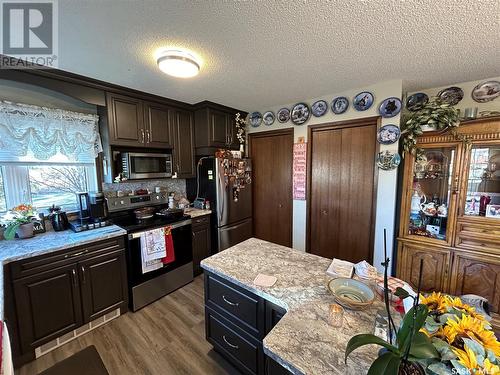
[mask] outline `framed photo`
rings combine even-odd
[[[488,217],[500,219],[500,205],[496,204],[490,204],[486,206],[486,217]]]
[[[36,234],[43,233],[47,232],[46,231],[45,220],[45,216],[43,213],[39,213],[39,218],[33,220],[34,228],[33,232]]]

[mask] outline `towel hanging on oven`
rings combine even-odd
[[[142,271],[143,274],[163,267],[162,259],[167,256],[165,237],[165,228],[156,228],[142,233],[140,239],[141,249]]]

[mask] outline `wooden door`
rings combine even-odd
[[[373,245],[374,206],[376,179],[375,170],[377,117],[342,123],[311,127],[309,131],[309,189],[308,252],[328,258],[338,258],[355,262],[363,260],[372,261]]]
[[[85,323],[95,319],[127,304],[128,298],[125,253],[121,250],[116,252],[92,258],[78,263],[79,275],[83,305],[83,319]]]
[[[407,282],[416,290],[418,286],[419,278],[420,261],[423,260],[423,271],[421,289],[423,292],[444,291],[448,289],[448,279],[451,255],[451,250],[444,248],[433,248],[431,251],[428,246],[414,245],[406,243],[400,245],[398,267],[398,277]]]
[[[209,122],[210,120],[210,145],[213,147],[226,147],[228,143],[229,138],[228,137],[228,115],[226,112],[210,109]]]
[[[483,255],[470,252],[455,251],[453,261],[451,282],[450,285],[450,294],[459,296],[466,294],[476,294],[488,299],[491,312],[496,314],[500,313],[500,257],[496,255]]]
[[[169,119],[169,109],[168,107],[153,103],[147,103],[145,111],[146,113],[146,142],[148,146],[159,148],[171,148],[172,146],[169,125],[168,123]]]
[[[252,160],[253,178],[252,182],[253,204],[253,225],[255,237],[286,246],[292,247],[292,176],[293,128],[282,131],[256,133],[250,134],[250,156]]]
[[[173,137],[174,157],[174,170],[177,174],[177,178],[191,178],[196,176],[194,161],[194,131],[193,116],[190,111],[177,109],[172,111],[171,125]]]
[[[73,264],[16,280],[14,284],[14,290],[16,307],[19,324],[19,333],[22,352],[27,352],[82,325],[82,316],[80,292],[78,284],[78,277],[75,264]]]
[[[114,145],[133,146],[144,146],[146,139],[146,134],[144,127],[143,105],[141,100],[121,95],[113,94],[107,94],[108,119],[110,130],[110,144]]]

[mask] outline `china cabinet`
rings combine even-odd
[[[424,260],[422,291],[442,291],[456,295],[476,294],[487,298],[490,304],[495,328],[500,329],[500,295],[496,286],[500,286],[500,117],[463,122],[456,132],[426,132],[418,138],[417,145],[423,151],[417,156],[405,155],[398,251],[397,275],[415,287],[418,279],[416,272],[420,259]]]

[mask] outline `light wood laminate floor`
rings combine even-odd
[[[129,312],[102,326],[25,365],[16,371],[16,375],[34,375],[90,345],[95,345],[110,375],[147,374],[156,375],[239,374],[224,358],[213,350],[211,345],[205,340],[203,282],[203,277],[198,275],[193,282],[135,313]]]

